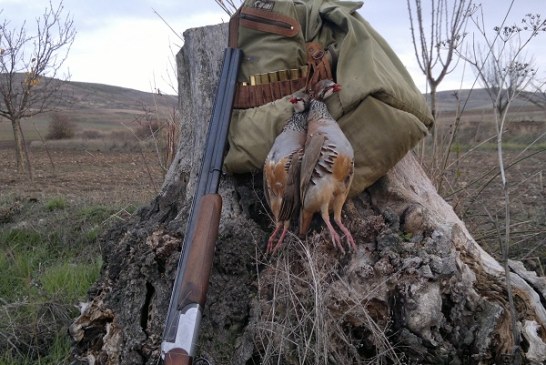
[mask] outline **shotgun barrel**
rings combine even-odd
[[[205,144],[205,149],[189,216],[166,320],[161,349],[161,353],[166,365],[182,365],[191,364],[197,340],[202,312],[205,303],[213,255],[218,232],[222,202],[221,197],[217,194],[232,109],[241,54],[241,49],[227,47],[224,53],[223,64]]]

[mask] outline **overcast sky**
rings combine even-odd
[[[228,17],[213,0],[64,0],[65,8],[74,18],[77,35],[66,64],[74,81],[94,82],[131,88],[146,91],[153,91],[158,88],[164,92],[175,93],[171,86],[175,84],[174,55],[183,44],[182,34],[185,29],[227,21]],[[424,79],[417,66],[411,41],[406,0],[366,0],[359,12],[386,39],[402,60],[421,89],[425,90]],[[50,0],[0,0],[0,19],[8,19],[14,24],[22,19],[32,21],[43,12]],[[517,0],[512,12],[512,23],[530,12],[546,15],[546,0]],[[490,26],[499,24],[509,5],[510,0],[483,0],[482,3]],[[529,48],[528,55],[533,57],[540,68],[539,75],[546,79],[546,34]],[[443,83],[442,89],[458,88],[460,76],[453,75]],[[58,0],[52,0],[55,5]],[[467,76],[472,76],[468,70]]]

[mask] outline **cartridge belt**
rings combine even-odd
[[[319,43],[314,42],[306,43],[307,59],[307,64],[298,68],[281,70],[253,75],[246,81],[238,83],[233,107],[237,109],[245,109],[260,106],[291,94],[301,89],[312,90],[315,84],[322,79],[333,79],[332,70],[332,62],[335,55],[334,50],[329,48],[325,50]]]
[[[256,107],[291,94],[305,87],[307,76],[307,66],[303,66],[299,68],[282,70],[266,73],[251,75],[248,81],[244,82],[240,82],[237,86],[236,96],[235,97],[234,108],[241,109]]]

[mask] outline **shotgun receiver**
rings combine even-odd
[[[230,121],[241,54],[241,50],[236,48],[225,48],[222,69],[206,140],[204,153],[189,217],[170,302],[161,347],[161,355],[166,365],[191,365],[197,340],[202,312],[206,299],[206,295],[219,224],[222,202],[221,197],[217,193],[223,161],[226,140]]]

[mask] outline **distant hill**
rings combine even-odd
[[[63,83],[63,93],[64,95],[62,109],[80,109],[91,108],[110,109],[141,110],[143,105],[171,108],[177,105],[177,96],[144,92],[137,90],[103,84],[82,82],[67,81]]]
[[[69,81],[65,81],[46,78],[50,82],[60,83],[60,92],[56,98],[54,107],[58,109],[106,108],[107,109],[116,109],[137,110],[141,109],[141,105],[157,105],[160,107],[169,107],[176,106],[177,100],[177,96],[171,95],[161,95],[154,93],[144,92],[132,89],[96,83]],[[24,74],[16,74],[15,83],[22,82],[24,78]],[[39,93],[40,86],[37,89]]]
[[[96,130],[104,132],[127,129],[126,126],[133,126],[137,123],[147,120],[171,118],[177,105],[177,96],[144,92],[132,89],[102,84],[70,81],[63,81],[61,92],[62,96],[56,99],[54,107],[57,113],[67,116],[76,126],[79,131],[90,130]],[[45,113],[23,121],[23,130],[28,141],[40,138],[38,133],[45,135],[52,113]],[[0,127],[0,141],[9,141],[13,139],[10,122],[1,122]]]
[[[471,90],[467,89],[457,91],[458,98],[462,104],[466,102],[465,111],[484,111],[491,110],[491,100],[486,90],[484,89],[475,89]],[[437,93],[437,100],[438,110],[446,112],[456,111],[458,102],[455,96],[455,90],[450,91],[442,91]],[[530,102],[525,97],[521,96],[513,102],[512,107],[515,108],[536,108],[536,106]]]

